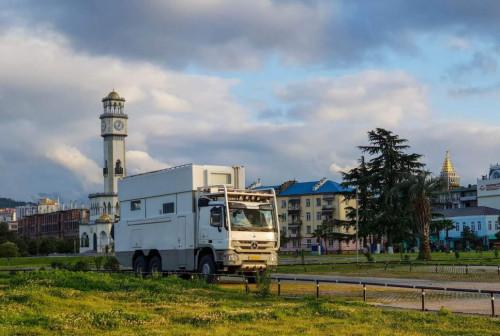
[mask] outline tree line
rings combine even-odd
[[[0,257],[11,257],[37,255],[47,255],[53,253],[74,253],[76,247],[76,252],[78,252],[79,243],[73,239],[62,239],[48,238],[30,239],[18,236],[15,232],[9,231],[8,224],[2,222],[0,225]]]
[[[314,235],[319,239],[353,240],[353,235],[339,232],[338,227],[349,228],[355,226],[357,217],[359,227],[358,234],[362,241],[362,246],[368,246],[368,239],[377,242],[385,240],[388,246],[397,246],[404,242],[415,245],[419,241],[419,259],[431,260],[431,252],[430,239],[432,233],[437,233],[442,229],[449,229],[453,227],[452,222],[444,219],[433,221],[432,202],[433,195],[446,189],[446,185],[442,179],[433,177],[421,161],[422,155],[410,152],[410,147],[407,139],[402,138],[390,131],[382,128],[378,128],[368,132],[368,144],[357,146],[361,153],[357,166],[343,173],[343,186],[351,188],[356,191],[346,195],[347,199],[357,198],[357,209],[353,207],[347,207],[347,220],[327,219],[316,229]]]

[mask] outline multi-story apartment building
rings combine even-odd
[[[286,252],[301,250],[309,251],[319,244],[313,233],[325,220],[338,219],[343,221],[347,220],[347,207],[355,207],[357,201],[353,198],[347,198],[346,196],[353,193],[353,189],[345,188],[335,182],[325,179],[318,181],[304,182],[288,181],[279,186],[274,186],[277,192],[279,218],[282,235],[286,237],[288,241],[281,244],[281,251]],[[325,242],[321,242],[324,251],[332,252],[356,250],[354,235],[356,230],[352,227],[348,228],[340,225],[333,229],[338,232],[353,236],[353,240],[343,241],[328,239],[325,247]]]
[[[447,190],[436,194],[432,200],[432,204],[435,209],[447,209],[476,207],[478,207],[477,192],[477,185],[469,185],[466,187],[459,187],[451,190]]]
[[[0,223],[7,223],[9,231],[12,231],[17,232],[17,224],[16,209],[14,208],[2,208],[4,209],[0,209]]]
[[[26,216],[30,216],[36,214],[42,214],[55,212],[61,210],[61,207],[58,201],[47,198],[43,198],[39,200],[38,204],[29,204],[21,206],[16,207],[16,215],[18,220],[20,220]]]
[[[18,221],[18,233],[20,236],[32,239],[41,238],[75,239],[79,239],[79,225],[82,224],[88,223],[89,217],[89,209],[70,209],[68,210],[63,210],[47,213],[39,213],[24,217]]]
[[[2,208],[4,209],[0,209],[0,222],[5,222],[7,223],[16,221],[16,209],[14,208]]]

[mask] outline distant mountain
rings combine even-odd
[[[13,200],[8,198],[1,198],[0,196],[0,208],[13,208],[17,206],[20,206],[28,204],[28,202],[18,201]]]

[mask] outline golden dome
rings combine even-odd
[[[107,214],[102,214],[96,221],[96,222],[103,223],[112,223],[113,221],[113,219]]]
[[[125,99],[123,98],[113,89],[107,96],[102,99],[103,101],[110,100],[119,100],[124,101]]]
[[[56,201],[54,200],[48,199],[50,198],[44,197],[46,198],[42,198],[39,202],[39,205],[56,205]]]

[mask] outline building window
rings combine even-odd
[[[482,223],[478,222],[478,231],[481,231],[481,224]]]
[[[293,240],[292,243],[292,245],[295,249],[297,246],[297,240]]]
[[[310,199],[306,199],[306,207],[310,207],[311,204]]]
[[[472,224],[471,222],[471,231],[475,231],[475,224]]]
[[[162,208],[163,214],[175,213],[175,209],[174,202],[170,202],[168,203],[164,203],[162,206]]]
[[[130,210],[132,211],[141,210],[141,200],[133,200],[132,202],[131,200],[130,206]]]
[[[316,206],[319,207],[321,206],[321,198],[316,198]]]
[[[333,239],[329,239],[328,241],[328,245],[331,246],[333,246],[334,242],[334,240]]]
[[[309,248],[311,248],[311,239],[307,239],[306,243],[306,247]]]
[[[294,228],[292,229],[291,230],[292,234],[296,235],[297,234],[297,230],[298,229]]]
[[[306,232],[307,234],[311,234],[311,227],[309,224],[306,228]]]
[[[458,222],[456,225],[456,231],[460,231],[460,225]]]
[[[319,222],[321,219],[321,212],[317,212],[316,214],[316,218]]]
[[[286,208],[286,205],[287,201],[286,200],[282,200],[281,203],[281,208]]]
[[[491,221],[489,221],[488,226],[488,230],[491,231],[492,229],[492,225]]]
[[[306,220],[309,221],[311,220],[311,214],[312,213],[308,212],[306,214]]]

